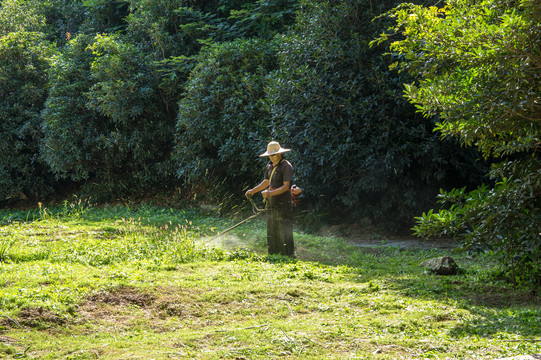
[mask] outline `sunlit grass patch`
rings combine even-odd
[[[39,213],[30,220],[14,221],[22,216],[0,212],[0,239],[11,242],[0,265],[0,357],[13,357],[17,354],[36,359],[150,359],[192,358],[201,359],[239,358],[336,359],[352,358],[395,359],[429,358],[448,359],[493,358],[513,354],[541,352],[539,343],[526,341],[540,335],[541,312],[539,298],[516,290],[491,276],[491,257],[480,254],[474,258],[457,250],[451,253],[465,270],[458,276],[442,277],[427,273],[418,264],[427,258],[450,254],[441,250],[406,250],[384,247],[361,249],[341,239],[297,233],[297,259],[266,255],[261,240],[265,230],[263,221],[251,223],[232,232],[243,247],[223,249],[203,241],[214,234],[217,226],[228,228],[236,220],[207,218],[192,211],[144,207],[138,208],[110,207]]]
[[[25,223],[15,223],[9,227],[9,231],[2,233],[2,242],[9,242],[10,246],[9,251],[4,256],[15,262],[47,259],[52,261],[63,262],[77,262],[89,265],[96,266],[149,259],[163,263],[180,263],[192,260],[199,257],[221,257],[220,250],[196,245],[193,234],[198,230],[186,219],[184,224],[170,222],[165,224],[158,226],[139,216],[138,218],[114,218],[107,221],[88,222],[80,218],[51,218]]]

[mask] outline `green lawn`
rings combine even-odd
[[[259,218],[220,238],[215,233],[234,224],[235,220],[205,216],[194,211],[141,206],[131,209],[125,206],[90,208],[80,204],[67,204],[53,211],[42,209],[26,212],[0,210],[0,358],[55,359],[455,359],[490,359],[507,356],[541,353],[541,298],[516,289],[499,279],[489,254],[470,255],[457,250],[404,250],[386,247],[360,248],[340,238],[296,233],[297,260],[265,255],[265,224]],[[458,276],[438,276],[427,273],[419,265],[424,259],[451,254],[464,271]]]

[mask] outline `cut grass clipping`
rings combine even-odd
[[[499,279],[489,254],[470,255],[457,250],[402,250],[390,247],[359,247],[340,238],[296,233],[297,259],[266,255],[265,226],[261,219],[243,225],[223,238],[215,238],[217,231],[229,227],[239,219],[208,218],[193,211],[157,208],[148,206],[92,208],[79,203],[52,210],[43,209],[27,212],[0,211],[0,358],[53,359],[407,359],[488,359],[510,356],[541,353],[541,302],[539,296],[516,290]],[[438,276],[427,273],[418,264],[427,258],[452,255],[464,271],[458,276]]]

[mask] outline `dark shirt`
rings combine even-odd
[[[277,166],[271,179],[271,174],[274,167],[271,161],[268,163],[265,170],[265,179],[270,180],[270,188],[275,189],[279,188],[283,185],[285,181],[289,181],[291,187],[291,183],[293,179],[293,167],[287,160],[283,159],[276,165]],[[270,203],[271,207],[280,206],[291,203],[291,196],[290,191],[287,191],[277,196],[273,196]]]
[[[265,179],[270,180],[270,188],[276,189],[283,186],[284,182],[289,181],[291,186],[293,178],[293,167],[287,160],[283,159],[276,165],[276,170],[275,170],[271,180],[271,174],[273,170],[273,166],[272,161],[268,163],[265,170]]]

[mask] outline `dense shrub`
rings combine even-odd
[[[178,174],[187,183],[220,183],[224,187],[236,191],[242,190],[243,185],[251,184],[261,177],[261,166],[257,161],[257,155],[265,146],[269,139],[269,116],[262,103],[265,93],[265,84],[268,74],[276,68],[274,43],[256,39],[252,40],[238,40],[233,42],[214,45],[202,51],[199,62],[186,85],[186,94],[180,102],[177,129],[177,145],[175,155],[179,165]]]
[[[541,3],[529,0],[514,2],[487,0],[473,3],[465,0],[455,0],[443,8],[414,6],[406,6],[391,12],[397,20],[392,32],[407,35],[403,40],[393,42],[392,49],[406,56],[401,66],[420,77],[419,82],[406,87],[406,96],[426,114],[437,114],[442,118],[436,127],[443,135],[456,138],[466,145],[475,145],[487,157],[492,157],[500,163],[495,165],[490,174],[497,182],[494,187],[482,187],[470,193],[461,190],[448,193],[442,192],[441,197],[452,207],[436,212],[429,212],[418,218],[417,233],[422,236],[452,234],[465,241],[467,245],[493,252],[504,273],[514,282],[537,287],[541,284],[541,175],[540,171],[541,127],[541,55],[539,51],[541,44]]]
[[[35,197],[46,194],[51,191],[54,180],[43,161],[39,158],[39,144],[42,138],[40,127],[40,113],[47,94],[47,81],[46,72],[49,66],[49,61],[55,52],[54,48],[40,33],[19,32],[6,34],[0,38],[0,178],[0,201],[11,197],[20,195]]]
[[[403,82],[411,79],[388,69],[389,59],[383,56],[386,49],[382,47],[369,47],[369,42],[387,26],[382,20],[372,21],[375,16],[398,3],[392,0],[370,5],[353,0],[336,2],[320,0],[301,2],[296,25],[291,34],[282,37],[279,52],[280,69],[272,78],[267,91],[273,122],[273,135],[296,150],[293,154],[298,180],[306,190],[307,197],[313,200],[318,211],[336,215],[343,221],[368,217],[381,225],[385,224],[397,227],[410,224],[410,220],[420,209],[426,209],[438,189],[453,184],[469,185],[479,180],[479,170],[474,163],[476,152],[463,150],[453,141],[440,142],[433,132],[434,122],[415,113],[415,108],[403,98]]]
[[[92,179],[102,190],[107,189],[111,195],[167,186],[174,181],[171,157],[175,124],[177,120],[178,103],[189,73],[193,68],[202,45],[218,33],[220,22],[214,15],[201,12],[202,4],[196,1],[188,3],[180,0],[140,0],[120,1],[105,0],[85,2],[86,7],[100,11],[89,15],[82,26],[83,30],[79,36],[68,42],[62,55],[58,57],[51,72],[52,90],[44,113],[44,127],[47,137],[42,149],[45,158],[58,176],[77,180]],[[122,30],[115,33],[92,35],[92,31]]]
[[[46,22],[45,11],[48,4],[46,2],[39,0],[28,0],[24,1],[20,0],[4,0],[1,2],[0,13],[0,35],[6,35],[13,32],[44,32],[46,29]]]
[[[289,26],[293,25],[295,20],[295,12],[300,0],[258,0],[245,3],[240,10],[232,10],[230,19],[235,20],[232,30],[236,32],[242,37],[255,37],[265,39],[271,39],[276,35],[285,32]]]
[[[88,11],[88,8],[83,4],[85,3],[90,4],[88,2],[69,0],[54,0],[52,1],[44,1],[49,5],[44,10],[45,19],[47,27],[46,33],[48,38],[51,41],[56,42],[58,46],[64,46],[66,42],[79,33],[89,15],[94,13]]]
[[[98,36],[94,38],[80,36],[68,44],[65,52],[54,61],[51,73],[51,91],[43,115],[46,138],[42,149],[46,160],[57,174],[77,180],[93,178],[102,186],[102,190],[108,189],[111,194],[144,188],[159,184],[166,185],[172,174],[169,157],[172,142],[174,125],[163,109],[163,103],[155,91],[157,79],[145,56],[132,45],[124,42],[120,36]]]
[[[86,15],[82,25],[83,32],[87,34],[112,33],[124,30],[127,24],[125,19],[129,13],[129,2],[121,0],[85,0],[83,3],[86,9]]]
[[[39,32],[44,34],[47,40],[55,42],[62,47],[67,39],[68,40],[78,32],[80,27],[85,21],[87,13],[82,1],[64,0],[54,0],[50,1],[42,0],[3,0],[0,9],[0,34],[6,34],[12,32]]]
[[[86,48],[94,42],[94,37],[90,35],[81,35],[69,41],[61,53],[53,59],[50,71],[50,92],[42,114],[44,139],[41,151],[45,160],[57,175],[64,178],[71,178],[77,181],[88,178],[99,166],[99,158],[105,154],[99,145],[99,134],[106,131],[99,126],[107,121],[95,111],[89,110],[86,106],[87,99],[85,95],[93,84],[89,81],[91,64],[96,56]]]
[[[195,67],[196,57],[201,48],[203,40],[211,37],[213,19],[210,15],[194,9],[185,7],[186,0],[131,0],[130,5],[131,12],[127,19],[128,26],[125,40],[137,45],[138,50],[147,54],[147,60],[158,78],[155,89],[171,119],[176,119],[178,104],[185,83],[190,72]]]

